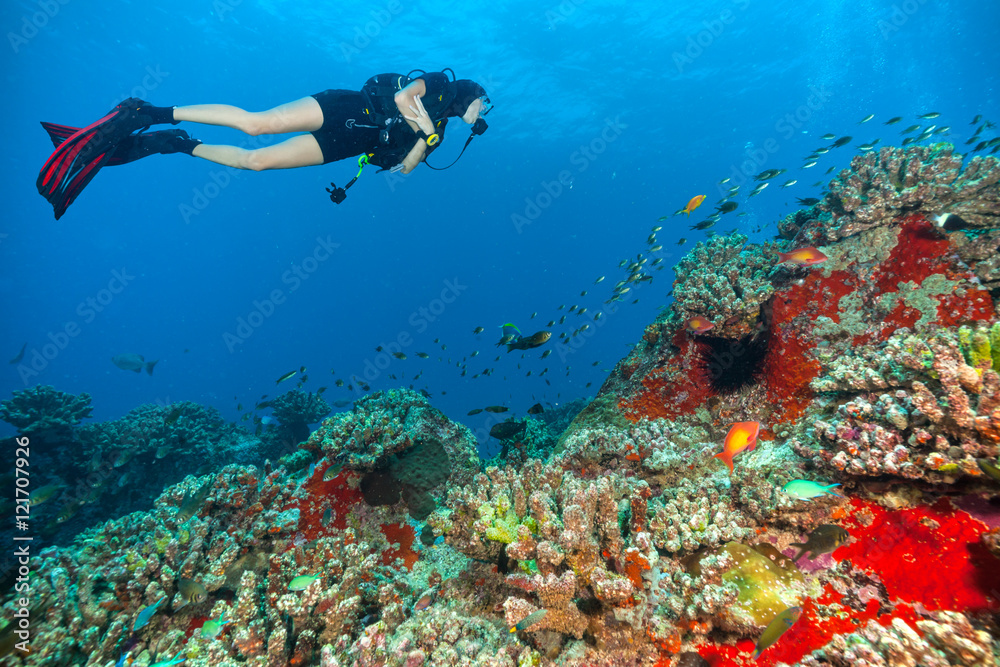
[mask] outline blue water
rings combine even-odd
[[[142,403],[190,400],[217,407],[231,420],[263,394],[276,395],[276,377],[305,365],[309,390],[328,385],[328,401],[358,397],[332,382],[389,363],[370,383],[373,390],[410,385],[427,389],[447,416],[483,430],[489,416],[465,417],[470,408],[503,403],[519,414],[536,401],[555,403],[593,394],[668,299],[672,266],[704,233],[686,228],[712,211],[724,177],[778,167],[789,171],[749,201],[747,184],[736,199],[749,216],[725,215],[715,230],[738,228],[756,241],[768,239],[799,197],[819,196],[828,166],[847,167],[855,148],[834,149],[809,171],[798,167],[826,132],[898,145],[899,131],[930,110],[943,114],[931,123],[953,126],[946,139],[964,147],[975,114],[999,121],[997,30],[1000,6],[988,2],[690,2],[676,9],[659,2],[481,3],[178,1],[156,8],[145,2],[5,2],[1,10],[5,141],[0,168],[5,196],[0,239],[1,360],[11,359],[27,343],[25,366],[2,364],[0,398],[35,383],[93,395],[94,420],[114,419]],[[423,167],[394,182],[369,167],[341,206],[333,205],[324,190],[331,180],[342,186],[357,171],[353,161],[288,171],[238,172],[179,154],[103,170],[58,223],[33,182],[51,147],[39,119],[82,126],[132,94],[163,106],[222,102],[258,111],[329,88],[359,88],[373,73],[446,68],[483,83],[495,105],[488,132],[474,140],[457,166],[439,173]],[[499,353],[494,344],[505,321],[532,333],[560,315],[559,304],[587,306],[586,316],[568,315],[565,331],[590,323],[568,354]],[[592,318],[623,274],[618,261],[646,251],[645,238],[657,223],[665,267],[598,325]],[[241,343],[224,338],[277,290],[284,299]],[[120,370],[109,359],[127,351],[160,361],[152,377]],[[458,154],[468,130],[456,118],[432,163],[445,165]],[[232,129],[183,124],[203,142],[240,144],[248,138]],[[378,355],[374,349],[404,335],[405,362]],[[698,193],[708,198],[691,220],[669,216]],[[455,362],[475,350],[463,378]],[[905,120],[889,128],[880,124],[896,114]]]

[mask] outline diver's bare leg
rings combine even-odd
[[[244,149],[235,146],[200,144],[194,148],[192,155],[219,164],[236,168],[258,171],[273,169],[283,169],[319,165],[323,164],[323,154],[318,142],[311,134],[302,134],[272,146],[253,150]]]
[[[234,106],[216,104],[198,105],[175,107],[173,116],[176,121],[187,121],[238,129],[252,136],[304,131],[309,132],[319,130],[323,123],[323,113],[319,104],[314,97],[305,97],[290,103],[284,104],[262,112],[250,112]]]

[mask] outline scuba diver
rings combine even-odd
[[[449,118],[458,117],[473,127],[459,158],[474,137],[488,129],[483,117],[492,107],[483,87],[473,80],[456,78],[450,68],[437,72],[412,71],[408,74],[380,74],[369,79],[360,91],[331,89],[261,112],[250,112],[231,105],[211,104],[160,108],[137,98],[128,98],[91,125],[80,128],[41,122],[57,148],[40,171],[36,184],[40,193],[53,205],[57,220],[104,165],[121,165],[154,154],[182,153],[230,167],[257,171],[321,165],[360,155],[358,173],[344,188],[327,189],[333,202],[340,204],[366,164],[407,175],[440,144]],[[185,121],[234,128],[251,136],[305,132],[272,146],[247,150],[238,146],[204,144],[179,128],[146,132],[151,125],[176,124]]]

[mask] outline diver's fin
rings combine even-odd
[[[153,106],[137,98],[129,98],[116,106],[107,114],[95,122],[67,136],[63,136],[70,127],[51,124],[43,125],[55,144],[59,140],[55,150],[40,170],[36,183],[39,193],[53,205],[56,219],[60,218],[69,206],[103,166],[109,163],[118,144],[135,131],[156,123],[173,122],[172,109]]]
[[[180,152],[190,154],[194,147],[201,142],[190,137],[186,131],[173,129],[150,132],[141,132],[127,137],[120,142],[105,166],[116,166],[128,163],[153,154],[167,154]],[[56,147],[80,129],[74,127],[42,122],[43,127]]]

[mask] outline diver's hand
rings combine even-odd
[[[414,101],[408,107],[413,115],[412,116],[404,114],[404,118],[417,124],[421,131],[427,134],[432,134],[434,131],[434,125],[421,100],[419,95],[414,95],[412,99]]]

